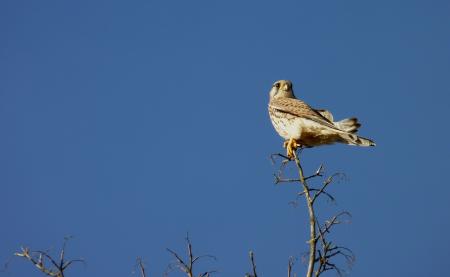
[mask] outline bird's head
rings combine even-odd
[[[270,99],[275,98],[295,98],[293,91],[292,84],[292,82],[288,80],[279,80],[274,83],[270,91]]]

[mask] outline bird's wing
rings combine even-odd
[[[332,113],[327,110],[323,110],[324,109],[320,110],[314,110],[319,113],[329,121],[333,123],[334,121],[334,119]]]
[[[304,102],[300,100],[291,98],[274,98],[270,101],[269,105],[273,108],[293,115],[311,120],[316,122],[320,124],[336,130],[342,131],[333,124],[327,117],[331,116],[331,113],[327,112],[325,116],[320,113],[320,112],[313,109],[308,105]]]

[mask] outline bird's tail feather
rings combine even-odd
[[[341,136],[345,142],[346,143],[352,145],[363,146],[367,147],[368,146],[376,146],[375,142],[373,140],[366,138],[358,136],[354,134],[348,133],[350,134],[341,134]]]
[[[340,129],[346,132],[353,133],[357,132],[358,128],[362,125],[358,122],[357,118],[349,118],[336,122],[333,123]]]

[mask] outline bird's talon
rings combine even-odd
[[[287,141],[284,142],[283,146],[286,148],[287,152],[287,157],[291,160],[293,160],[295,157],[294,153],[300,145],[297,143],[295,139],[292,138]]]

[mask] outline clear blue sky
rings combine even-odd
[[[287,203],[295,198],[295,187],[274,187],[272,174],[276,169],[267,158],[272,153],[281,151],[282,139],[275,134],[267,115],[268,90],[276,79],[292,79],[297,96],[314,107],[331,109],[336,117],[358,116],[363,125],[360,133],[375,140],[378,147],[369,149],[339,145],[307,150],[304,154],[304,169],[311,171],[324,161],[328,173],[344,171],[349,179],[332,189],[339,202],[330,208],[350,210],[353,214],[352,224],[340,227],[335,240],[353,249],[357,257],[351,276],[442,276],[447,274],[450,224],[449,144],[450,58],[450,1],[442,1],[202,1],[17,1],[0,2],[0,207],[2,223],[0,230],[0,261],[5,261],[22,245],[43,249],[59,247],[65,235],[75,235],[68,248],[70,257],[85,257],[87,266],[74,266],[68,276],[130,276],[137,256],[143,256],[149,267],[150,276],[160,276],[172,259],[165,249],[184,250],[184,235],[189,231],[197,253],[215,254],[219,259],[212,267],[220,271],[220,276],[241,276],[249,270],[247,255],[249,248],[255,251],[260,275],[269,277],[285,275],[287,258],[307,251],[307,216],[303,207],[293,208]],[[32,266],[13,258],[6,276],[41,276]],[[297,262],[296,270],[303,273],[303,266]]]

